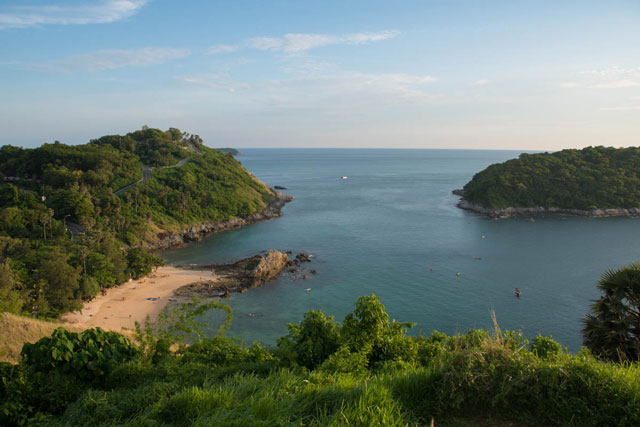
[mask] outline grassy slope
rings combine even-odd
[[[6,313],[0,313],[0,361],[14,363],[18,362],[23,344],[27,342],[33,343],[46,336],[50,336],[53,331],[60,326],[79,333],[80,329],[61,322],[47,321]]]
[[[45,321],[29,317],[21,316],[9,313],[0,313],[0,362],[18,363],[23,344],[27,342],[33,343],[44,337],[49,336],[57,328],[62,327],[73,332],[81,332],[82,328],[67,323],[52,321]],[[131,338],[131,334],[124,331],[118,331]]]

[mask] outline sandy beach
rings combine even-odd
[[[185,285],[203,280],[212,280],[211,273],[206,271],[184,270],[173,267],[159,267],[155,273],[138,280],[133,280],[108,290],[107,295],[99,295],[90,302],[85,304],[81,311],[67,314],[61,320],[85,328],[100,327],[106,330],[119,330],[123,328],[134,329],[136,321],[143,324],[147,314],[153,321],[172,298],[174,290]]]

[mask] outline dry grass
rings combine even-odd
[[[20,353],[25,342],[34,343],[43,337],[48,336],[58,327],[63,327],[68,330],[74,332],[80,332],[83,330],[80,326],[62,322],[40,320],[8,313],[0,313],[0,362],[4,362],[17,363],[20,357]],[[121,331],[131,339],[132,332]]]

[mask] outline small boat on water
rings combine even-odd
[[[349,177],[345,176],[341,176],[342,181],[343,180],[345,180]]]

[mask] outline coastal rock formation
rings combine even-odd
[[[257,222],[272,219],[281,216],[281,209],[287,203],[294,199],[292,196],[285,195],[274,191],[275,197],[262,211],[243,217],[237,217],[213,223],[204,223],[200,225],[186,228],[177,233],[163,232],[158,235],[158,241],[148,247],[149,249],[156,250],[161,250],[185,245],[190,242],[198,241],[209,235],[220,231],[237,228]]]
[[[227,298],[234,292],[245,293],[248,289],[260,286],[266,282],[275,278],[287,267],[289,260],[287,254],[272,249],[264,256],[258,255],[243,259],[232,264],[201,266],[182,266],[182,268],[202,271],[204,277],[211,271],[211,279],[204,279],[199,282],[185,286],[174,292],[176,297],[190,298],[194,296]]]
[[[287,265],[289,259],[287,255],[281,252],[274,250],[270,250],[267,255],[261,258],[255,267],[251,270],[250,274],[252,277],[254,286],[260,284],[273,278],[279,274]]]
[[[461,200],[457,205],[459,208],[467,210],[494,218],[503,218],[524,215],[530,216],[544,214],[551,214],[592,217],[610,217],[614,216],[629,217],[636,217],[640,216],[640,208],[612,208],[587,210],[569,209],[565,209],[554,207],[544,208],[546,207],[510,207],[498,209],[493,209],[477,204],[471,203],[465,200]]]

